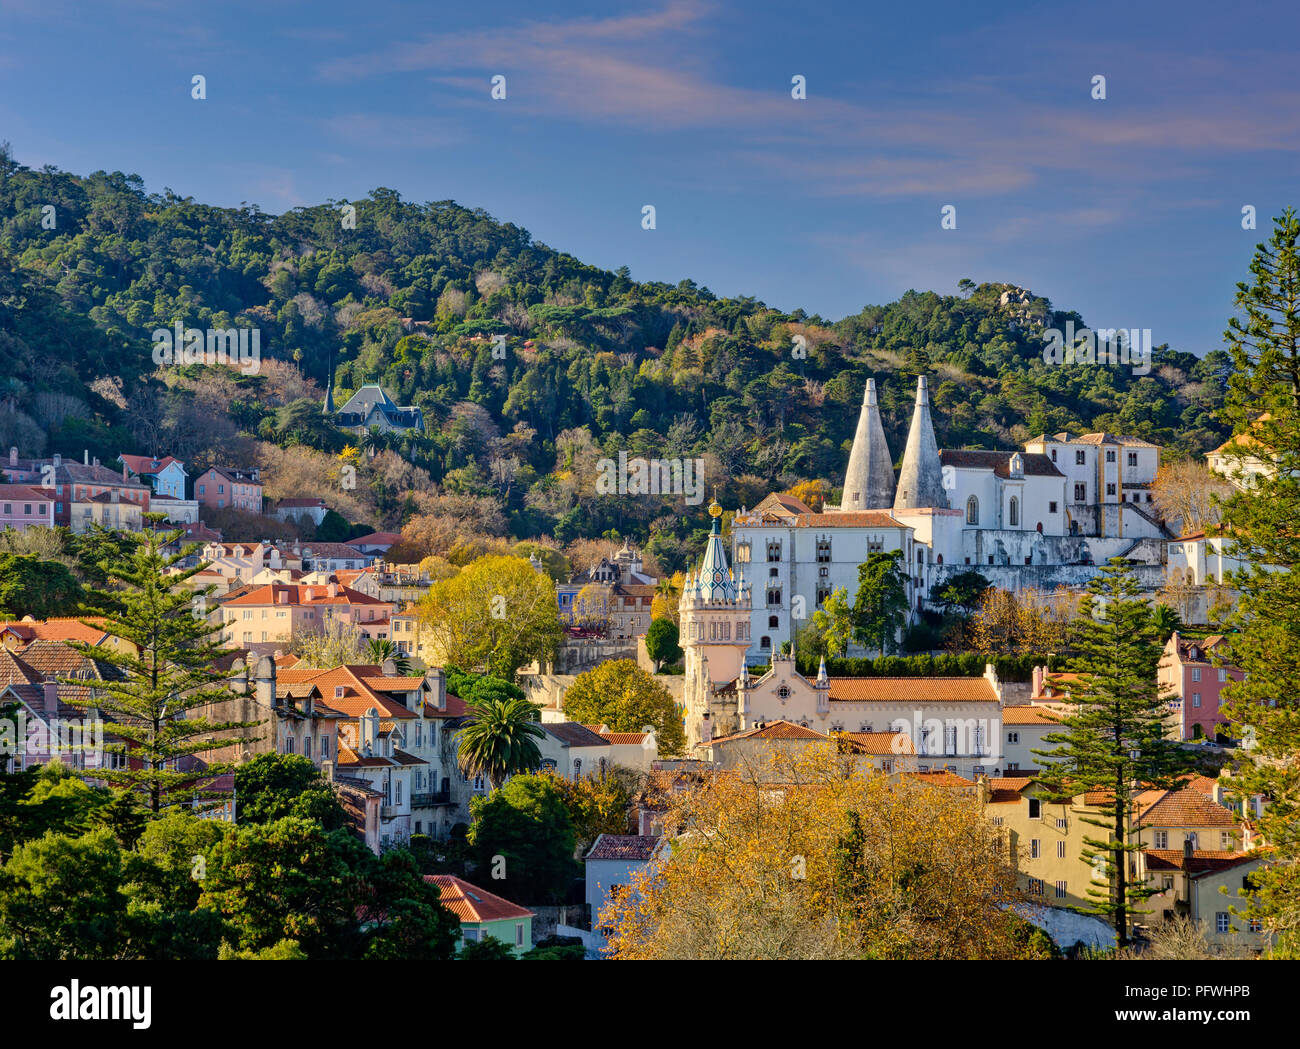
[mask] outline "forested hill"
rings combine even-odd
[[[1085,318],[1053,309],[1048,300],[998,283],[964,284],[954,295],[918,291],[838,321],[775,311],[750,298],[721,298],[685,279],[673,287],[599,269],[532,240],[526,230],[448,201],[417,205],[384,188],[355,203],[354,229],[341,200],[271,216],[254,207],[217,208],[172,193],[148,194],[139,177],[99,172],[86,177],[16,165],[4,151],[0,167],[0,446],[114,458],[120,451],[171,451],[201,465],[254,455],[275,466],[275,450],[304,445],[336,458],[348,441],[320,420],[320,403],[332,360],[337,404],[362,382],[381,382],[399,403],[423,407],[428,433],[388,449],[416,468],[414,479],[375,481],[363,500],[375,522],[393,527],[423,508],[408,490],[493,501],[502,513],[499,530],[517,537],[598,535],[611,527],[643,539],[668,505],[642,509],[595,498],[580,471],[600,452],[706,457],[708,485],[733,505],[803,480],[841,481],[866,377],[876,376],[890,448],[900,457],[917,374],[930,375],[935,427],[943,446],[1008,447],[1042,431],[1103,429],[1142,436],[1187,453],[1205,451],[1227,435],[1211,416],[1221,399],[1227,360],[1160,349],[1148,377],[1118,367],[1044,364],[1041,329]],[[264,368],[251,377],[195,366],[155,372],[150,332],[180,322],[199,329],[248,326],[260,329]],[[493,356],[493,335],[505,335],[504,353]]]

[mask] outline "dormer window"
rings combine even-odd
[[[336,699],[340,699],[344,697],[345,691],[345,686],[336,686],[334,690],[334,696]]]

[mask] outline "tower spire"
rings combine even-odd
[[[868,378],[864,394],[864,398],[851,451],[839,510],[844,512],[874,509],[887,509],[893,504],[895,489],[894,472],[880,417],[874,378]]]
[[[935,508],[948,508],[949,503],[942,479],[942,469],[930,414],[927,381],[923,375],[918,380],[914,413],[899,475],[894,509]]]

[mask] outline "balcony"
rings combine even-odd
[[[385,804],[380,806],[380,816],[381,820],[387,820],[392,819],[402,814],[401,807],[396,805],[389,805]]]
[[[451,804],[450,789],[447,790],[413,794],[411,798],[412,808],[426,808],[438,805]]]

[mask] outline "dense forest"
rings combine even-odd
[[[962,281],[954,295],[919,290],[837,321],[773,310],[750,298],[720,298],[693,282],[649,283],[593,267],[533,240],[526,230],[448,201],[412,204],[390,189],[270,216],[254,206],[215,208],[171,192],[148,193],[138,175],[28,170],[0,146],[0,447],[114,460],[120,452],[177,454],[196,472],[209,464],[263,466],[269,496],[320,495],[358,526],[394,529],[424,519],[425,554],[455,531],[519,539],[627,536],[646,544],[665,570],[682,567],[705,508],[666,498],[597,495],[594,463],[602,456],[699,457],[705,462],[705,485],[729,507],[753,503],[768,491],[819,480],[829,495],[841,480],[866,378],[876,376],[889,446],[901,458],[917,374],[930,376],[935,428],[942,447],[1011,447],[1038,433],[1103,429],[1156,440],[1177,457],[1206,451],[1228,435],[1216,418],[1230,366],[1225,353],[1197,356],[1158,346],[1149,376],[1121,367],[1045,364],[1041,330],[1085,319],[1006,283]],[[202,365],[155,366],[151,332],[178,323],[200,329],[259,328],[262,364],[255,374]],[[332,366],[336,405],[363,383],[380,382],[399,404],[422,407],[427,432],[398,438],[343,434],[320,413]]]

